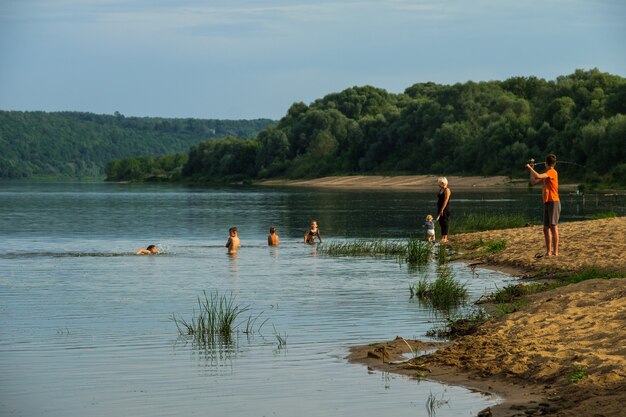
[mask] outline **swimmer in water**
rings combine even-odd
[[[227,241],[225,246],[228,248],[228,253],[231,254],[236,254],[237,250],[240,245],[240,241],[238,235],[238,231],[237,227],[231,227],[229,230],[229,237]]]
[[[276,232],[276,228],[272,226],[269,230],[268,241],[268,245],[271,246],[278,246],[279,244],[279,238]]]
[[[304,238],[304,243],[312,244],[315,243],[315,239],[319,239],[319,243],[322,243],[321,235],[316,220],[312,220],[310,229],[305,233]]]
[[[147,255],[157,254],[160,252],[156,246],[157,245],[150,245],[145,249],[139,249],[136,253],[136,255],[149,254]]]

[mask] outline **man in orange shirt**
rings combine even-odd
[[[527,163],[526,167],[530,170],[530,181],[532,185],[542,183],[542,193],[544,205],[544,228],[543,226],[546,248],[546,252],[545,257],[558,256],[559,237],[558,230],[558,223],[560,215],[561,207],[558,191],[558,173],[554,168],[556,164],[556,156],[550,153],[546,158],[545,164],[546,168],[546,172],[542,174],[537,173],[531,165]]]

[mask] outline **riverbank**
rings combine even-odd
[[[608,280],[595,279],[528,296],[518,311],[484,323],[475,334],[465,336],[450,343],[439,344],[438,352],[406,362],[401,355],[412,350],[416,352],[429,350],[436,344],[400,339],[367,346],[354,346],[348,360],[376,369],[432,379],[470,387],[503,396],[504,402],[488,411],[494,416],[552,415],[562,417],[588,415],[623,416],[623,402],[626,397],[626,279],[615,278]],[[463,257],[483,266],[498,268],[514,268],[523,276],[539,278],[556,273],[560,274],[586,270],[593,267],[623,272],[626,278],[626,217],[566,223],[559,225],[561,239],[560,254],[556,258],[534,257],[543,252],[542,227],[531,226],[523,228],[473,233],[451,236],[451,244],[463,252]],[[474,242],[501,239],[507,242],[505,250],[497,254],[486,254]]]
[[[304,180],[289,180],[281,179],[265,180],[255,183],[259,185],[280,186],[316,187],[325,188],[377,190],[397,190],[428,191],[438,189],[437,176],[431,175],[384,176],[376,175],[355,175],[353,176],[333,176]],[[497,189],[524,188],[528,187],[528,179],[514,179],[504,176],[492,176],[488,177],[476,176],[447,176],[451,189],[464,191],[482,189]],[[561,184],[561,189],[570,190],[576,190],[577,184]]]

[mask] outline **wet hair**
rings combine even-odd
[[[229,234],[233,232],[238,232],[238,231],[237,227],[231,227],[229,230]]]
[[[548,166],[553,167],[556,163],[556,159],[557,161],[556,155],[552,154],[548,154],[546,158],[546,161],[545,161]]]
[[[438,179],[438,183],[440,183],[444,185],[445,186],[449,185],[448,184],[448,181],[446,177],[439,177]]]
[[[276,232],[276,228],[274,227],[270,227],[269,231],[270,233],[274,233]]]
[[[145,249],[150,250],[151,250],[155,248],[156,248],[156,246],[152,244],[153,245],[150,245]]]

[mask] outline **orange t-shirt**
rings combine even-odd
[[[558,191],[558,175],[557,171],[553,168],[549,168],[546,172],[548,178],[544,179],[543,186],[543,200],[545,203],[550,202],[555,202],[560,201]]]

